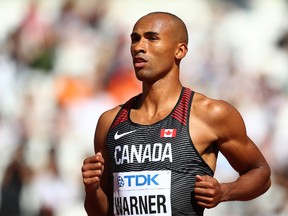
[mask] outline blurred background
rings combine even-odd
[[[268,192],[253,201],[220,203],[216,208],[206,211],[206,215],[220,216],[269,216],[288,215],[288,38],[288,0],[278,0],[143,0],[0,0],[0,184],[1,188],[0,203],[0,216],[86,216],[83,206],[84,194],[81,173],[82,160],[87,156],[93,154],[93,135],[98,118],[102,112],[124,102],[141,91],[141,86],[134,76],[129,48],[130,44],[129,36],[136,20],[147,13],[154,11],[166,11],[171,12],[182,18],[187,25],[190,37],[188,54],[183,61],[181,79],[184,85],[203,93],[213,98],[226,100],[235,106],[241,113],[247,126],[248,133],[262,151],[271,166],[273,184]],[[222,182],[234,180],[238,176],[220,154],[215,176]]]

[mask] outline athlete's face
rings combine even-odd
[[[133,63],[137,78],[142,81],[155,81],[166,75],[175,65],[175,56],[177,49],[177,45],[174,35],[178,33],[174,31],[174,25],[173,21],[166,16],[156,15],[149,15],[140,19],[135,25],[132,32],[131,37],[131,52],[133,59]]]

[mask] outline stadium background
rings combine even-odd
[[[174,13],[183,19],[187,25],[190,37],[188,56],[183,61],[181,79],[185,85],[212,97],[229,101],[240,111],[247,125],[248,134],[257,144],[267,159],[272,169],[272,187],[267,193],[253,201],[245,202],[228,202],[206,211],[206,215],[220,216],[270,216],[287,215],[288,211],[288,122],[288,0],[282,0],[141,0],[21,0],[0,0],[0,154],[1,216],[19,215],[24,216],[78,216],[85,215],[83,204],[84,196],[81,175],[82,159],[93,153],[93,134],[98,117],[104,111],[124,101],[140,91],[141,87],[134,77],[129,49],[130,41],[129,37],[134,22],[143,15],[152,11],[166,11]],[[215,176],[221,181],[231,181],[238,175],[231,169],[224,158],[220,155]]]

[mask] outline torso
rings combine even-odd
[[[206,130],[208,134],[202,132],[205,126],[197,116],[194,103],[190,109],[192,99],[194,93],[187,89],[183,90],[180,99],[171,113],[164,114],[164,118],[150,125],[142,124],[141,119],[135,123],[137,112],[131,115],[131,104],[125,104],[115,119],[108,133],[107,148],[108,154],[112,160],[112,171],[114,174],[114,204],[117,203],[123,207],[118,209],[119,215],[126,215],[134,210],[134,215],[142,209],[133,208],[133,202],[139,202],[150,196],[149,195],[155,186],[159,192],[156,179],[166,178],[168,181],[159,181],[160,186],[165,189],[158,193],[155,199],[160,207],[147,214],[150,215],[158,210],[163,212],[171,207],[172,215],[202,215],[203,210],[196,205],[193,194],[193,186],[195,183],[195,174],[213,176],[215,160],[215,150],[211,148],[214,137]],[[141,184],[136,187],[133,183],[138,175],[141,176],[154,176],[146,187],[141,188]],[[125,209],[125,201],[127,197],[128,207]],[[183,202],[183,200],[190,200],[190,202]],[[167,201],[164,206],[163,199]],[[171,215],[168,210],[166,215]]]

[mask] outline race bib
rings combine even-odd
[[[142,216],[147,215],[171,216],[171,201],[170,197],[171,185],[171,171],[162,171],[149,171],[129,172],[113,173],[114,183],[114,191],[113,195],[114,207],[114,215],[123,216],[121,215],[137,216],[141,215]]]

